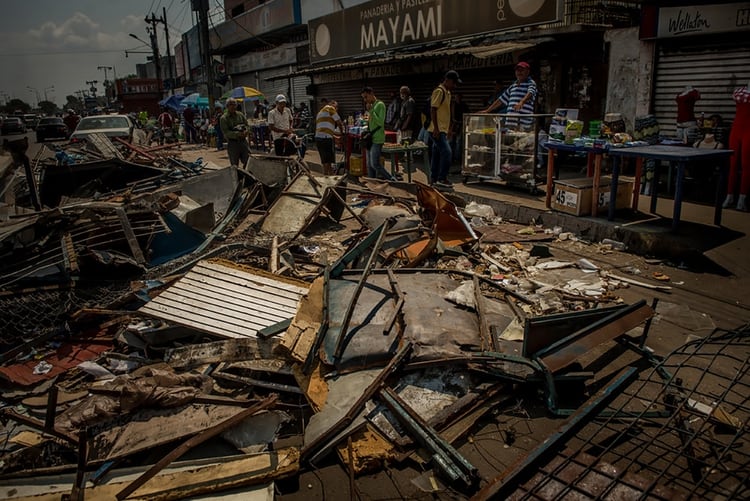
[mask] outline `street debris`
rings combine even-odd
[[[648,347],[652,320],[661,318],[657,300],[627,302],[618,294],[631,285],[659,294],[670,293],[669,277],[659,271],[631,272],[596,257],[625,249],[619,241],[585,244],[564,229],[522,225],[495,216],[492,207],[446,195],[420,182],[405,184],[316,174],[300,159],[255,155],[242,170],[181,159],[181,144],[150,147],[94,136],[88,141],[50,149],[30,164],[35,177],[5,176],[14,195],[0,213],[0,271],[3,450],[0,465],[0,495],[6,499],[177,499],[244,487],[268,500],[289,492],[289,480],[338,462],[348,478],[349,499],[361,496],[360,480],[380,472],[403,474],[413,494],[450,492],[455,499],[555,498],[573,490],[592,497],[746,498],[748,494],[748,371],[750,329],[714,330],[710,319],[687,319],[705,332],[665,358]],[[491,462],[483,454],[486,432],[498,438]]]

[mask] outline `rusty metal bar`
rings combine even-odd
[[[87,462],[88,450],[88,428],[84,428],[79,432],[78,451],[78,459],[75,482],[71,492],[71,500],[82,501],[84,500],[85,482],[85,471]]]
[[[460,480],[467,486],[473,485],[478,478],[478,470],[470,463],[448,443],[433,429],[405,402],[392,390],[392,389],[385,387],[379,393],[380,398],[389,409],[414,435],[417,440],[433,454],[433,459],[438,458],[437,464],[453,481]],[[458,473],[456,478],[454,473]]]
[[[118,500],[125,499],[172,462],[196,446],[238,424],[244,420],[260,411],[273,406],[278,399],[278,395],[272,395],[255,405],[242,411],[214,426],[203,431],[187,440],[160,460],[135,480],[115,495]]]
[[[333,355],[334,360],[340,360],[347,343],[348,345],[347,336],[350,322],[359,297],[377,257],[388,229],[394,222],[393,218],[388,218],[379,228],[378,236],[364,269],[357,284],[342,321],[339,335]]]
[[[478,276],[475,274],[472,279],[473,283],[475,308],[479,323],[479,332],[482,343],[482,351],[492,350],[493,351],[497,351],[498,349],[492,337],[485,313],[484,298],[481,292]]]
[[[412,350],[412,342],[407,342],[394,356],[375,379],[363,392],[347,413],[329,429],[304,446],[301,452],[301,462],[310,459],[324,444],[332,439],[347,427],[361,411],[364,407],[366,403],[380,388],[388,376],[401,366]]]
[[[44,431],[49,433],[54,430],[54,426],[57,403],[58,395],[58,386],[54,383],[50,388],[48,394],[48,399],[45,418]]]
[[[537,352],[534,358],[539,361],[552,373],[562,369],[593,348],[607,341],[612,340],[624,334],[642,323],[653,315],[653,311],[643,299],[598,321],[576,332]]]

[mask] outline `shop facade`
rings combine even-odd
[[[718,115],[721,119],[722,136],[727,133],[735,114],[735,104],[731,96],[735,89],[748,84],[750,80],[750,2],[737,2],[721,3],[705,2],[685,2],[645,9],[640,33],[641,39],[653,45],[654,58],[651,108],[659,123],[663,133],[673,135],[676,129],[677,115],[676,97],[690,87],[699,90],[700,98],[695,104],[695,113],[698,121]]]

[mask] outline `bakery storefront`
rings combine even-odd
[[[552,113],[557,107],[579,108],[583,120],[599,119],[605,111],[608,66],[604,34],[610,26],[570,13],[571,2],[552,0],[533,2],[498,2],[494,0],[474,0],[469,10],[466,3],[426,0],[407,2],[368,2],[309,21],[310,67],[300,68],[296,74],[309,76],[312,81],[310,92],[318,102],[320,98],[337,99],[343,117],[362,110],[360,91],[365,84],[374,88],[378,98],[388,104],[391,94],[397,92],[400,86],[408,85],[418,105],[424,102],[448,69],[458,70],[463,81],[458,90],[472,112],[482,110],[493,91],[495,79],[505,88],[514,80],[513,66],[519,61],[529,62],[538,88],[537,113]],[[571,28],[570,23],[581,23]]]

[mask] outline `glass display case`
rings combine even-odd
[[[541,179],[537,174],[537,118],[551,115],[523,115],[524,122],[519,123],[519,114],[465,114],[463,128],[464,149],[462,171],[465,184],[471,177],[480,180],[500,180],[512,185],[527,188],[534,192]]]

